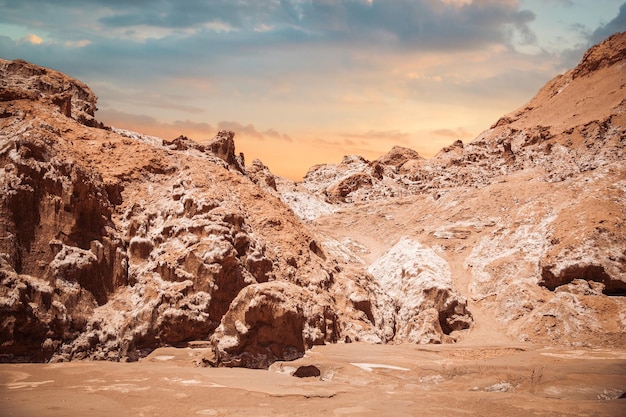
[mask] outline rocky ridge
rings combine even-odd
[[[53,100],[60,95],[81,109],[96,109],[96,97],[85,85],[62,74],[21,61],[0,61],[2,76],[0,152],[1,179],[0,314],[1,353],[4,360],[60,360],[85,359],[134,360],[158,346],[205,340],[215,348],[207,363],[225,366],[266,367],[277,359],[297,358],[313,345],[346,340],[364,340],[376,343],[393,341],[396,316],[383,289],[362,265],[354,265],[327,252],[297,216],[281,201],[256,184],[265,168],[259,161],[252,164],[248,175],[242,155],[235,155],[233,132],[220,132],[215,139],[200,144],[182,136],[170,141],[96,124],[79,110],[68,111]],[[267,188],[273,175],[268,173],[262,187]]]
[[[592,48],[577,67],[549,82],[528,104],[500,119],[471,143],[455,142],[428,161],[407,150],[396,149],[374,162],[355,156],[345,157],[341,163],[313,167],[300,184],[278,182],[282,199],[329,240],[351,242],[337,251],[373,267],[393,247],[409,240],[435,252],[451,270],[454,288],[468,300],[468,309],[478,318],[471,338],[479,336],[485,321],[499,326],[510,340],[583,345],[619,345],[624,342],[626,275],[626,187],[625,147],[626,143],[626,33],[621,33]],[[420,261],[420,269],[438,268],[442,261],[433,259]],[[419,260],[417,248],[407,252]]]
[[[461,186],[481,187],[500,181],[500,177],[535,168],[548,182],[559,182],[576,175],[624,158],[624,138],[626,134],[626,100],[623,92],[625,75],[623,69],[626,52],[626,37],[622,34],[616,34],[602,43],[591,48],[577,67],[547,83],[528,104],[501,118],[490,128],[468,143],[458,140],[427,161],[411,149],[396,147],[376,161],[368,161],[359,156],[347,156],[338,164],[317,165],[311,168],[293,192],[312,194],[323,202],[332,204],[373,201],[385,198],[431,193],[436,197],[448,189]],[[292,204],[297,213],[298,204]]]
[[[215,139],[200,144],[182,136],[171,141],[104,126],[95,121],[96,97],[85,85],[62,74],[21,61],[0,61],[0,281],[0,354],[3,360],[137,359],[157,347],[204,339],[214,350],[203,362],[220,366],[268,367],[273,361],[295,359],[313,345],[361,340],[373,343],[432,343],[512,340],[585,346],[618,346],[624,344],[626,272],[626,168],[624,164],[626,77],[622,69],[626,48],[626,34],[618,34],[590,50],[578,67],[548,83],[529,104],[504,117],[471,143],[456,142],[428,161],[412,150],[397,147],[375,162],[349,155],[339,164],[312,167],[302,183],[294,183],[274,175],[259,160],[246,167],[243,155],[236,155],[233,132],[220,132]]]

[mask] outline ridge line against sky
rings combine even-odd
[[[577,64],[586,49],[616,32],[626,31],[626,3],[622,0],[261,0],[54,0],[0,0],[0,58],[22,59],[67,73],[87,83],[99,97],[98,119],[110,125],[170,139],[182,134],[201,142],[223,129],[235,130],[237,148],[250,160],[258,157],[274,172],[297,180],[315,163],[338,162],[344,154],[359,154],[372,160],[397,145],[409,147],[428,157],[455,140],[470,141],[504,114],[524,105],[548,80]]]

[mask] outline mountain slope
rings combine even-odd
[[[569,343],[577,345],[619,345],[624,343],[626,276],[626,95],[626,33],[617,34],[591,49],[576,68],[550,81],[529,104],[504,117],[470,143],[456,142],[428,161],[405,150],[400,163],[388,164],[400,152],[397,148],[376,162],[357,157],[347,157],[338,165],[314,166],[300,184],[279,183],[283,200],[329,240],[351,242],[352,255],[367,265],[375,265],[399,244],[408,239],[434,251],[448,265],[454,286],[467,300],[476,325],[465,341],[494,340],[520,340],[541,343]],[[415,248],[404,256],[419,256]],[[344,189],[341,198],[336,198],[336,189]]]
[[[478,187],[499,181],[498,177],[524,170],[535,169],[549,181],[559,181],[624,158],[624,138],[626,134],[626,72],[623,67],[626,51],[626,35],[618,33],[588,51],[577,67],[547,83],[528,104],[498,120],[492,127],[466,145],[460,140],[441,150],[433,159],[425,160],[412,150],[396,148],[376,161],[369,161],[357,156],[345,157],[340,164],[319,165],[311,168],[301,183],[284,187],[285,201],[289,200],[289,191],[315,195],[323,203],[337,204],[374,200],[396,196],[420,194],[430,192],[436,195],[451,187],[465,186]],[[300,210],[297,204],[291,204],[296,212]]]
[[[258,187],[245,173],[241,158],[235,155],[232,132],[223,132],[203,145],[182,137],[169,141],[121,130],[105,129],[91,118],[97,98],[85,85],[62,74],[21,61],[0,61],[0,173],[0,280],[0,352],[5,360],[134,359],[161,345],[211,339],[217,355],[209,360],[220,365],[265,367],[275,360],[301,356],[308,347],[345,338],[387,341],[394,315],[379,311],[376,285],[363,268],[342,268],[339,262],[324,252],[312,234],[281,201]]]
[[[586,346],[623,346],[626,342],[626,169],[624,154],[626,138],[626,34],[617,34],[589,51],[579,66],[547,84],[529,104],[504,117],[470,143],[456,142],[428,161],[414,151],[397,147],[375,162],[348,155],[340,164],[314,166],[300,184],[276,177],[259,160],[246,167],[242,155],[236,155],[232,132],[221,132],[213,139],[200,143],[184,137],[167,140],[100,125],[95,118],[96,96],[83,84],[63,74],[21,61],[0,61],[0,360],[12,361],[92,359],[133,360],[160,346],[203,340],[214,351],[202,362],[220,366],[268,367],[273,361],[297,358],[315,344],[358,341],[377,343],[532,343]]]

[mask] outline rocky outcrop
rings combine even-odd
[[[243,155],[236,155],[233,132],[219,132],[216,138],[201,143],[182,136],[170,141],[116,128],[99,129],[94,117],[96,98],[86,86],[62,74],[20,61],[0,61],[0,314],[0,360],[61,360],[84,359],[134,360],[158,346],[203,339],[214,349],[205,362],[220,366],[268,367],[273,361],[297,358],[312,346],[325,343],[362,341],[372,343],[444,343],[480,336],[486,325],[497,327],[511,340],[596,346],[623,346],[625,340],[626,240],[626,157],[626,79],[623,52],[624,33],[589,51],[580,66],[548,83],[529,104],[504,117],[471,143],[455,142],[428,161],[409,149],[397,147],[376,161],[348,155],[338,164],[316,166],[297,184],[273,175],[259,160],[246,167]]]
[[[83,124],[90,126],[99,126],[94,117],[96,109],[97,97],[84,83],[70,78],[59,72],[49,69],[40,67],[21,60],[11,61],[0,59],[0,101],[27,100],[40,100],[49,104],[64,116],[73,118]]]
[[[82,114],[95,111],[95,98],[86,86],[62,74],[22,62],[2,61],[0,140],[0,211],[2,215],[0,225],[0,333],[3,341],[0,350],[3,360],[61,360],[84,359],[134,360],[157,346],[194,340],[213,340],[219,365],[267,367],[274,360],[295,357],[314,344],[333,342],[345,335],[383,340],[383,320],[373,321],[358,310],[340,311],[340,306],[349,303],[340,291],[346,284],[361,292],[369,304],[371,277],[362,269],[338,283],[334,279],[347,275],[296,216],[274,194],[272,175],[260,162],[252,165],[251,174],[246,176],[243,155],[236,156],[233,132],[219,132],[216,138],[201,144],[182,136],[170,141],[118,129],[93,129]],[[50,98],[60,90],[72,94],[71,117]]]
[[[604,68],[608,68],[623,60],[626,53],[626,39],[623,33],[616,33],[600,44],[593,46],[586,52],[582,60],[571,73],[572,78],[584,77],[592,74]]]
[[[216,348],[216,364],[224,366],[242,366],[250,368],[266,368],[278,359],[291,360],[301,357],[307,349],[315,345],[336,342],[339,336],[339,324],[333,303],[327,294],[317,294],[289,283],[279,282],[270,282],[246,287],[233,302],[230,309],[213,335],[212,340]]]
[[[73,156],[64,152],[57,146],[61,134],[59,129],[46,121],[30,117],[23,110],[18,116],[3,118],[0,136],[0,164],[2,168],[0,210],[2,214],[0,247],[3,281],[3,307],[0,311],[0,324],[3,335],[3,353],[39,359],[50,356],[64,341],[73,339],[81,332],[94,309],[108,302],[111,296],[118,288],[127,284],[126,257],[123,241],[112,225],[113,204],[108,197],[110,191],[96,173],[78,164]],[[15,134],[26,126],[29,135]],[[6,106],[13,110],[16,105],[13,100]]]
[[[351,174],[345,177],[328,187],[327,193],[333,202],[333,200],[342,201],[346,201],[346,197],[360,189],[372,186],[372,177],[364,172]]]
[[[371,264],[367,269],[391,298],[397,314],[394,340],[418,343],[438,343],[454,341],[453,332],[470,328],[473,319],[467,308],[467,302],[454,288],[450,269],[446,261],[429,248],[407,238],[403,238],[386,253]]]
[[[416,151],[409,148],[402,147],[398,146],[394,146],[387,154],[381,157],[376,161],[385,165],[389,165],[399,169],[406,163],[410,161],[414,161],[425,160]]]
[[[246,167],[246,175],[251,178],[253,182],[263,188],[267,191],[274,194],[277,190],[277,179],[275,175],[271,173],[268,167],[263,164],[261,160],[255,159],[250,166]]]
[[[245,163],[243,154],[235,155],[234,132],[228,131],[220,131],[207,145],[207,147],[212,153],[225,161],[228,165],[233,167],[243,173]]]

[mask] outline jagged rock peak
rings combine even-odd
[[[218,132],[215,138],[208,143],[208,147],[210,151],[241,172],[244,172],[245,162],[243,152],[235,156],[235,145],[234,140],[235,132],[223,130]]]
[[[34,65],[22,60],[6,60],[0,58],[0,101],[25,100],[37,100],[58,108],[59,112],[68,117],[72,117],[81,123],[91,127],[100,126],[94,117],[97,103],[97,96],[91,91],[87,85],[58,71]]]

